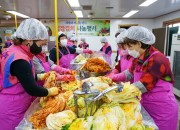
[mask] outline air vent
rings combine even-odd
[[[106,9],[113,9],[115,7],[106,7]]]
[[[90,5],[82,5],[83,10],[92,10],[92,6]]]

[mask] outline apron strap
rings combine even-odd
[[[107,42],[108,45],[103,46],[103,51],[105,54],[107,47],[109,47],[109,44]]]
[[[61,49],[58,49],[59,53],[63,56],[64,54],[59,50]],[[66,47],[65,47],[68,52],[69,55],[70,53],[70,52],[68,48]]]
[[[159,51],[156,51],[152,53],[148,58],[149,59],[145,59],[147,60],[143,63],[143,65],[155,54],[159,53]]]
[[[63,55],[63,54],[60,50],[59,48],[58,50],[61,55]]]
[[[38,59],[41,65],[42,65],[42,60],[37,56],[36,56]]]
[[[65,47],[68,52],[69,55],[70,53],[70,52],[68,48],[66,47]]]
[[[43,63],[43,60],[41,58],[42,55],[45,57],[45,62],[49,62],[48,61],[47,57],[45,53],[41,53],[43,54],[41,55],[36,55],[36,56],[41,64]]]

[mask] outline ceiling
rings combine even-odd
[[[83,12],[84,18],[88,18],[89,13],[93,13],[92,18],[96,18],[99,19],[103,18],[107,19],[116,18],[122,18],[122,16],[131,10],[141,10],[130,18],[153,18],[169,13],[180,10],[180,0],[159,0],[148,7],[139,7],[139,3],[140,4],[146,0],[79,0],[81,7],[75,9],[81,9]],[[2,11],[12,10],[16,10],[16,11],[24,14],[34,18],[54,18],[54,5],[53,0],[0,0],[0,5],[2,6],[0,9],[0,19],[4,19],[4,15],[7,15]],[[72,9],[73,8],[69,8],[65,3],[64,0],[58,0],[58,17],[63,19],[68,18],[75,18],[75,15],[71,13]],[[105,7],[114,7],[112,8],[107,8]]]

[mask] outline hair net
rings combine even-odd
[[[76,34],[72,31],[71,31],[67,33],[67,38],[70,39]]]
[[[133,26],[129,28],[128,31],[127,38],[134,40],[140,41],[141,42],[145,44],[151,45],[155,43],[155,37],[153,33],[148,29],[144,27],[138,26]]]
[[[85,38],[81,38],[81,41],[84,42],[87,40]]]
[[[19,38],[26,40],[41,40],[48,39],[48,33],[46,28],[41,22],[36,19],[32,18],[28,19],[27,19],[23,21],[22,21],[18,28],[16,32],[16,37]]]
[[[74,41],[78,41],[78,38],[77,37],[73,37],[69,40]]]
[[[119,28],[116,33],[120,33],[119,34],[127,29],[122,28]]]
[[[125,30],[119,34],[116,39],[116,42],[119,43],[124,43],[125,36],[126,38],[128,33],[128,32],[129,31]]]
[[[104,37],[103,37],[100,39],[101,43],[107,43],[109,41]]]

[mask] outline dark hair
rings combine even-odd
[[[115,34],[115,38],[117,38],[117,37],[120,33],[119,32]]]
[[[144,43],[139,41],[130,39],[126,37],[124,40],[124,43],[128,45],[129,47],[131,43],[132,44],[135,45],[139,42],[141,43],[141,47],[142,49],[146,49],[150,47],[152,45],[144,44]]]
[[[66,35],[62,33],[62,34],[58,36],[58,42],[60,42],[60,38],[64,36],[67,38],[67,36]]]
[[[126,43],[122,42],[120,43],[116,43],[120,45],[121,45],[121,46],[124,50],[125,48]]]
[[[20,38],[16,38],[14,39],[13,40],[13,44],[16,45],[21,45],[23,41],[26,41]]]

